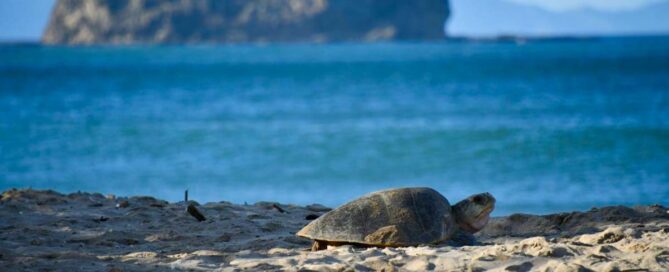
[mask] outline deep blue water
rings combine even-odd
[[[373,190],[401,186],[431,186],[454,202],[472,193],[488,191],[498,197],[497,215],[513,212],[554,212],[616,204],[628,205],[658,203],[669,205],[669,37],[648,37],[529,42],[525,44],[460,42],[421,44],[400,43],[382,44],[93,47],[78,48],[0,45],[0,190],[16,187],[48,188],[66,192],[81,190],[124,195],[150,195],[177,201],[189,187],[191,198],[204,202],[225,200],[238,203],[268,200],[299,204],[319,203],[334,206]]]

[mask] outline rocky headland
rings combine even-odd
[[[445,38],[444,26],[450,12],[448,0],[424,0],[418,1],[396,0],[171,0],[165,1],[149,0],[58,0],[54,8],[42,41],[47,44],[82,44],[187,43],[308,42],[403,40],[432,40]]]

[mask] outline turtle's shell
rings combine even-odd
[[[400,188],[374,192],[361,197],[325,214],[312,222],[299,231],[296,235],[316,240],[332,242],[351,243],[380,246],[411,246],[441,242],[448,239],[455,229],[455,222],[451,213],[451,207],[447,199],[433,189],[427,188]]]

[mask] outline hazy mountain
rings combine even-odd
[[[448,27],[450,33],[454,35],[465,35],[484,36],[505,34],[524,35],[594,35],[660,33],[669,33],[669,2],[665,1],[634,10],[626,11],[607,12],[589,9],[558,12],[550,11],[536,7],[498,0],[461,0],[452,2],[452,19]]]

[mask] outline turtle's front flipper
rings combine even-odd
[[[327,244],[323,241],[314,240],[314,243],[312,244],[311,251],[316,251],[323,250],[327,249]]]
[[[477,243],[475,237],[471,234],[465,231],[458,229],[453,234],[450,239],[445,243],[450,246],[457,246],[455,247],[464,246],[469,246],[476,245]]]

